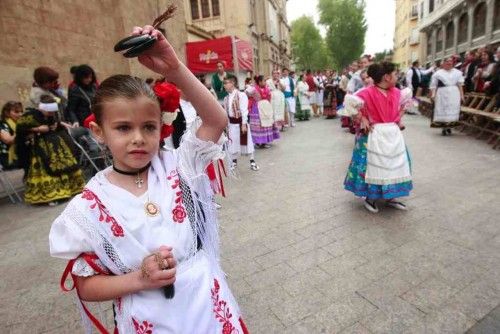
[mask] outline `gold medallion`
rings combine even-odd
[[[155,203],[147,201],[145,205],[145,211],[148,216],[153,217],[157,216],[160,212],[159,208],[158,207]]]

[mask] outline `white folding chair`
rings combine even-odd
[[[0,163],[0,183],[2,186],[5,192],[13,204],[18,203],[16,202],[21,203],[23,202],[22,198],[21,198],[4,170],[2,165]]]

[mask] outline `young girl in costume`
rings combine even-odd
[[[224,86],[228,94],[224,99],[223,104],[229,118],[228,133],[229,141],[228,150],[232,161],[231,170],[237,169],[237,160],[240,155],[249,155],[250,169],[254,171],[258,171],[259,167],[255,161],[254,154],[254,145],[252,140],[251,131],[248,125],[248,98],[246,94],[237,90],[237,78],[231,75],[224,79]]]
[[[90,125],[97,138],[109,147],[114,159],[114,166],[96,174],[86,186],[81,195],[76,196],[53,224],[50,234],[50,255],[69,260],[62,283],[71,272],[80,300],[85,301],[113,301],[116,325],[115,332],[126,333],[247,333],[235,300],[228,286],[219,264],[217,221],[211,198],[213,194],[204,170],[209,162],[221,156],[221,135],[227,124],[227,117],[219,104],[211,94],[179,60],[172,47],[160,32],[149,26],[134,28],[133,34],[148,34],[157,39],[156,43],[138,58],[144,66],[164,76],[186,94],[202,120],[202,124],[185,134],[178,149],[170,151],[160,150],[160,135],[171,131],[162,125],[162,111],[169,111],[170,97],[163,91],[157,91],[158,99],[147,84],[137,78],[125,75],[115,75],[103,81],[98,90],[92,107],[96,122]],[[85,319],[90,320],[102,334],[108,332],[82,303]],[[87,332],[91,332],[90,324],[87,320]]]
[[[273,110],[270,102],[271,100],[271,91],[267,86],[263,75],[255,76],[255,84],[247,87],[245,93],[251,98],[252,102],[249,106],[249,122],[254,144],[260,148],[269,148],[272,142],[280,138],[279,131],[274,120]]]
[[[360,124],[356,134],[355,145],[352,158],[344,184],[345,189],[360,197],[365,197],[365,208],[374,213],[378,212],[377,200],[385,200],[387,205],[401,210],[406,210],[406,206],[396,199],[399,197],[408,196],[412,188],[410,168],[410,160],[402,133],[401,117],[405,110],[411,103],[412,92],[409,88],[402,91],[394,87],[397,79],[394,63],[383,63],[370,65],[367,75],[373,79],[374,84],[360,90],[354,95],[347,95],[345,99],[345,112],[354,117],[356,123]]]

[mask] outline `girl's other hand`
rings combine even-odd
[[[166,76],[170,73],[178,69],[179,69],[181,63],[171,45],[162,34],[161,32],[155,29],[150,24],[143,27],[134,27],[133,30],[132,35],[149,35],[157,39],[153,46],[142,53],[138,58],[139,62],[151,70],[159,74]]]
[[[141,267],[140,276],[141,286],[143,290],[150,289],[155,289],[174,284],[176,277],[176,261],[174,258],[171,247],[161,246],[157,252],[148,256],[144,259]]]

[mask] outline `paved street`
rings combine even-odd
[[[407,201],[409,212],[402,212],[384,207],[377,216],[366,212],[360,200],[342,189],[342,183],[353,147],[353,136],[340,129],[338,120],[313,120],[288,131],[279,143],[270,149],[257,151],[256,159],[262,169],[258,172],[249,171],[245,158],[239,162],[240,180],[226,181],[229,198],[220,200],[223,207],[220,211],[223,264],[234,292],[238,299],[251,333],[466,333],[500,333],[500,221],[500,152],[494,151],[484,142],[462,134],[446,137],[428,127],[428,120],[420,116],[406,116],[406,138],[413,157],[415,191]],[[81,333],[78,314],[72,298],[59,292],[59,278],[65,264],[48,256],[48,233],[52,219],[64,208],[12,206],[4,201],[0,206],[1,213],[0,234],[0,320],[4,333]]]

